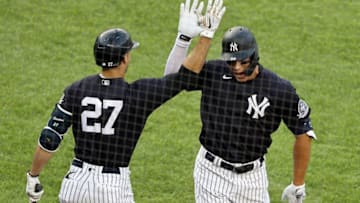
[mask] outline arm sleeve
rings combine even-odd
[[[178,34],[173,47],[172,50],[171,50],[167,60],[164,72],[164,75],[168,75],[169,74],[178,72],[180,68],[182,63],[186,57],[188,50],[189,47],[191,43],[191,40],[187,41],[183,40],[185,39],[180,38],[180,34]]]

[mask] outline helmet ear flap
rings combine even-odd
[[[257,50],[250,56],[250,58],[251,62],[255,62],[257,64],[259,62],[260,58],[258,53]]]
[[[250,76],[253,72],[258,64],[259,59],[260,58],[256,56],[258,56],[255,51],[251,56],[250,59],[250,64],[249,66],[244,72],[245,75]]]

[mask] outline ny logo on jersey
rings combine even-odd
[[[230,51],[233,52],[237,52],[238,50],[238,44],[235,42],[231,42],[230,45]]]
[[[247,114],[251,115],[252,112],[254,112],[252,116],[252,118],[257,119],[259,119],[259,115],[261,117],[264,117],[265,112],[266,108],[270,106],[270,102],[269,102],[268,98],[264,97],[264,98],[260,104],[258,104],[257,99],[257,95],[254,94],[249,97],[248,98],[248,108],[246,112]]]

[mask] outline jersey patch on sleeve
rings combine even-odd
[[[309,112],[309,107],[305,101],[301,99],[300,99],[298,103],[298,115],[297,115],[299,119],[306,118],[304,117],[308,116]]]

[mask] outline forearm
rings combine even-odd
[[[39,146],[37,146],[34,156],[30,173],[32,176],[36,176],[39,175],[43,168],[52,157],[54,153],[48,152],[44,150]]]
[[[183,40],[180,36],[181,34],[179,33],[176,38],[175,43],[168,57],[165,68],[164,73],[164,75],[168,75],[169,74],[178,72],[181,66],[181,64],[184,60],[186,57],[187,52],[191,42],[191,40],[187,41]]]
[[[205,62],[207,55],[211,45],[211,39],[204,37],[200,37],[198,42],[197,44],[192,51],[187,57],[183,63],[184,67],[195,73],[200,73]]]
[[[298,135],[295,142],[293,152],[294,167],[293,178],[293,184],[296,185],[303,185],[305,182],[305,177],[308,165],[310,160],[311,148],[311,141],[312,139],[306,134],[301,134],[303,135]]]

